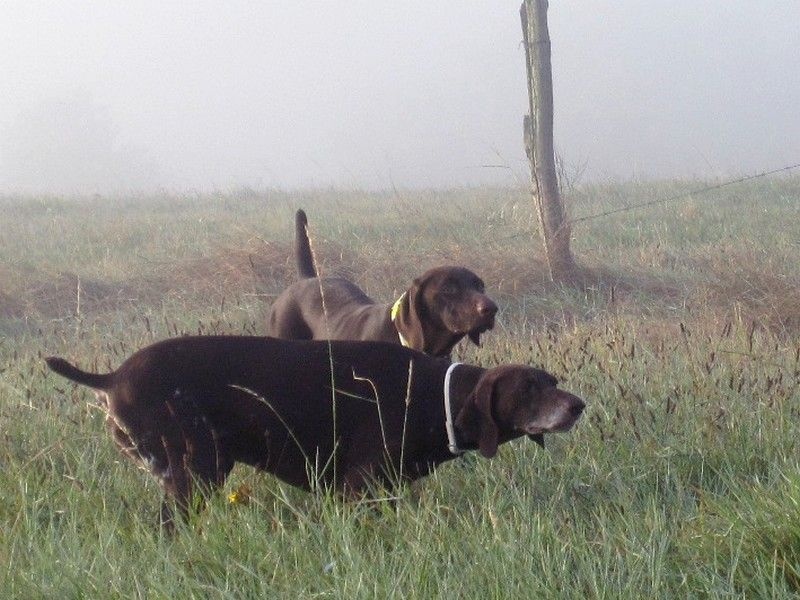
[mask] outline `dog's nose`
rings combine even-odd
[[[580,416],[585,408],[585,403],[577,398],[576,401],[572,403],[569,409],[570,414],[576,418]]]
[[[479,301],[477,307],[477,311],[479,315],[486,317],[493,317],[497,313],[498,309],[497,305],[493,301],[488,298]]]

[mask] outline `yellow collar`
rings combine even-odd
[[[398,314],[400,309],[401,304],[406,296],[406,292],[404,292],[395,302],[391,308],[390,315],[392,323],[395,323]],[[410,347],[408,342],[399,330],[397,330],[398,335],[402,346],[406,347]]]

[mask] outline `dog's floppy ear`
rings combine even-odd
[[[477,346],[480,347],[480,333],[476,331],[473,331],[469,332],[468,336],[471,342]]]
[[[470,440],[477,440],[480,453],[487,458],[492,458],[497,453],[499,431],[493,415],[493,407],[497,376],[490,372],[486,372],[481,378],[456,419],[456,424],[466,435]]]
[[[422,321],[426,308],[422,296],[422,290],[423,286],[420,279],[415,279],[410,287],[401,298],[394,322],[401,339],[406,346],[416,350],[423,351],[425,343]]]

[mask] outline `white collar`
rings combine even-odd
[[[453,455],[459,455],[465,452],[459,448],[456,441],[452,413],[450,395],[450,379],[454,368],[463,363],[455,362],[451,364],[446,372],[444,380],[444,402],[446,419],[445,423],[448,439],[448,448]]]

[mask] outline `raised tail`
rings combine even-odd
[[[66,378],[94,389],[103,390],[107,390],[113,386],[113,373],[107,374],[96,374],[83,371],[72,365],[64,359],[57,357],[47,357],[45,360],[47,364],[52,370]]]
[[[301,278],[314,278],[318,276],[315,267],[307,231],[307,217],[304,210],[300,209],[296,212],[295,255],[297,263],[298,272]]]

